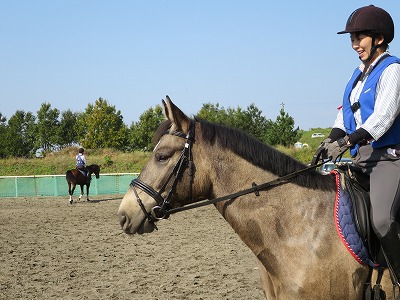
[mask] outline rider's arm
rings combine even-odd
[[[400,64],[395,63],[388,66],[383,72],[377,84],[374,111],[360,127],[370,134],[371,138],[378,140],[381,136],[387,132],[400,112]]]
[[[338,140],[339,138],[343,138],[346,134],[346,133],[343,120],[343,115],[342,108],[339,109],[339,110],[331,131],[329,135],[329,137],[331,140],[331,142]]]
[[[87,162],[85,157],[83,154],[82,157],[81,156],[83,163],[84,161],[84,166],[86,167],[87,166]]]

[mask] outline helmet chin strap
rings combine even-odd
[[[365,61],[366,62],[370,62],[372,59],[376,51],[381,45],[375,45],[375,35],[373,35],[372,38],[372,44],[369,56],[368,57]]]

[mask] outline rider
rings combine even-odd
[[[400,59],[388,53],[389,44],[394,37],[394,24],[390,14],[381,8],[370,5],[355,10],[348,18],[345,29],[337,34],[350,33],[352,48],[356,51],[361,62],[360,66],[356,68],[344,91],[343,102],[328,138],[323,141],[322,146],[333,161],[349,148],[353,161],[353,165],[365,174],[370,175],[371,222],[380,242],[395,284],[400,285],[400,224],[396,217],[400,204],[400,157],[399,153],[400,147]]]
[[[86,176],[86,183],[90,183],[91,178],[91,174],[89,170],[86,168],[87,164],[86,159],[84,154],[84,150],[83,148],[79,148],[78,153],[78,155],[76,155],[76,168],[85,172]]]

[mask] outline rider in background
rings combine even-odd
[[[76,155],[76,168],[85,172],[86,176],[86,183],[90,183],[91,178],[91,174],[89,170],[86,168],[87,164],[86,158],[84,154],[84,150],[83,148],[79,148],[78,153],[78,155]]]
[[[324,140],[322,146],[333,161],[349,148],[353,161],[353,165],[370,177],[371,221],[380,242],[395,284],[399,285],[400,275],[400,225],[396,217],[400,204],[400,157],[395,153],[400,153],[400,128],[400,60],[388,52],[389,44],[394,37],[394,24],[390,15],[383,9],[370,5],[355,10],[349,17],[344,31],[337,32],[340,34],[349,33],[352,47],[356,51],[361,63],[355,70],[344,91],[343,102],[328,138]]]

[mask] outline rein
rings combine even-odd
[[[235,193],[220,197],[212,199],[200,201],[195,203],[186,205],[181,207],[169,209],[166,213],[170,214],[191,209],[208,205],[235,198],[252,193],[255,193],[256,196],[260,196],[259,191],[264,191],[274,187],[278,185],[283,184],[289,182],[288,180],[293,178],[299,175],[311,171],[325,163],[324,162],[318,163],[320,164],[310,166],[301,170],[291,173],[281,177],[279,177],[274,180],[258,185],[254,182],[252,183],[252,187],[247,189],[242,190]]]
[[[177,184],[186,168],[189,167],[190,187],[191,199],[192,197],[192,188],[194,171],[191,151],[194,140],[194,134],[195,122],[192,120],[188,133],[177,132],[173,131],[164,133],[177,136],[186,139],[186,143],[176,164],[161,189],[157,192],[150,186],[137,178],[133,180],[130,185],[134,192],[137,201],[148,221],[157,229],[155,222],[159,220],[168,218],[171,214],[208,205],[235,198],[252,193],[259,197],[259,191],[264,191],[279,185],[289,182],[289,180],[299,175],[309,172],[322,165],[325,162],[316,163],[312,163],[311,166],[277,178],[271,181],[258,185],[253,181],[252,187],[224,196],[212,199],[205,200],[175,208],[170,208],[170,204],[169,199],[175,190]],[[145,207],[136,190],[136,186],[151,197],[156,201],[157,205],[148,212]],[[161,194],[165,191],[167,186],[173,177],[175,177],[165,199]]]

